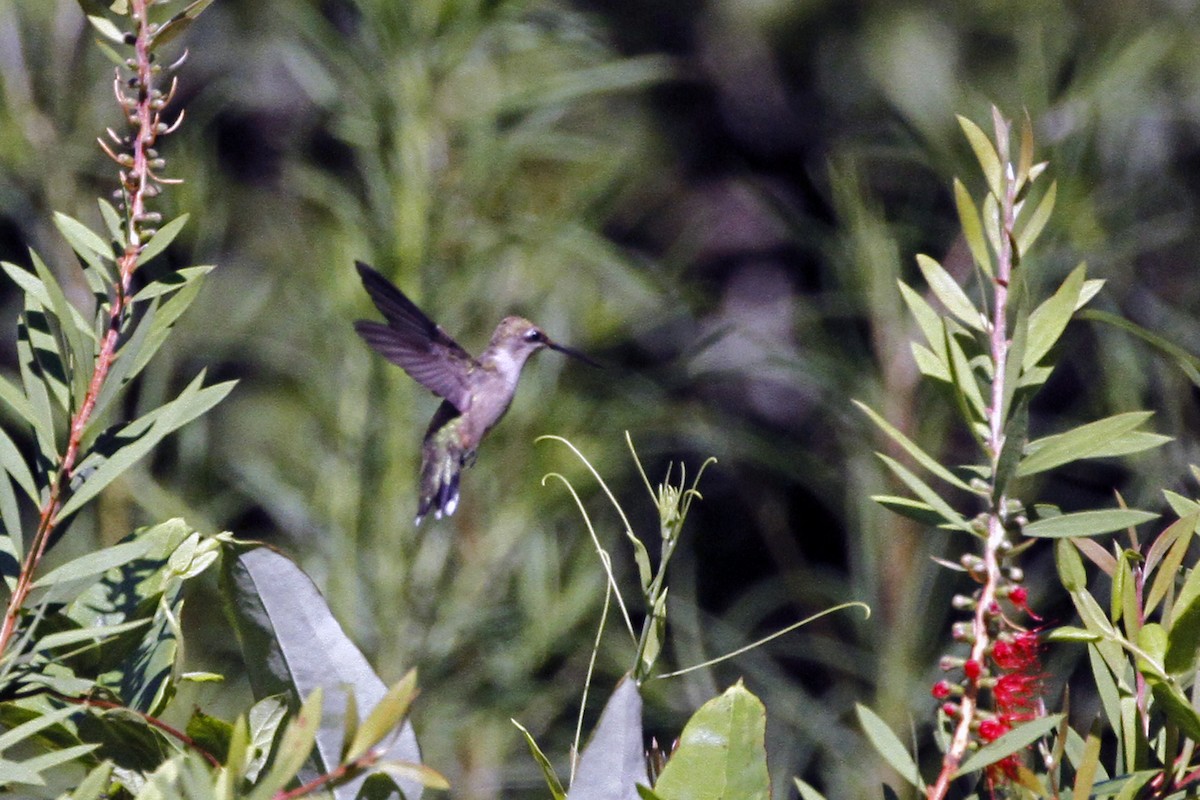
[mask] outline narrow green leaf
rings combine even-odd
[[[24,393],[34,416],[33,429],[38,440],[39,452],[45,464],[54,464],[57,460],[56,427],[51,390],[62,387],[52,376],[46,375],[36,350],[35,341],[43,335],[35,332],[33,324],[44,324],[44,313],[32,295],[26,293],[25,310],[18,322],[17,354]]]
[[[542,770],[543,776],[553,800],[565,800],[566,792],[562,786],[551,762],[538,745],[529,730],[514,719],[509,720],[520,730],[524,737],[534,759]]]
[[[957,529],[969,532],[973,531],[961,515],[957,512],[928,485],[900,463],[884,454],[878,452],[877,455],[892,471],[920,500],[933,509],[942,517],[944,522]]]
[[[426,765],[417,763],[389,760],[381,760],[374,765],[375,769],[393,778],[418,783],[425,787],[438,790],[447,791],[451,788],[449,781],[438,771]]]
[[[1121,329],[1138,337],[1173,360],[1177,366],[1195,386],[1200,387],[1200,359],[1194,356],[1174,343],[1130,321],[1116,315],[1101,311],[1087,310],[1080,313],[1080,318],[1104,323]]]
[[[86,331],[86,335],[94,341],[94,333],[90,324],[74,306],[67,303],[60,287],[44,263],[36,253],[30,251],[31,259],[35,267],[35,272],[30,272],[11,262],[0,262],[0,266],[25,294],[32,297],[40,309],[53,309],[65,329],[69,321],[80,331]],[[43,273],[52,277],[49,282],[44,281]],[[63,299],[56,300],[55,294]]]
[[[7,750],[48,728],[63,722],[75,713],[77,709],[70,706],[38,715],[0,734],[0,752]]]
[[[0,401],[7,405],[9,409],[27,423],[32,429],[37,429],[41,421],[35,412],[33,406],[24,393],[5,376],[0,375]]]
[[[11,592],[15,587],[23,558],[23,522],[15,493],[9,480],[0,473],[0,519],[3,523],[4,529],[3,534],[0,538],[0,575]]]
[[[101,746],[99,743],[86,743],[53,750],[24,760],[23,766],[41,773],[61,766],[77,759],[92,752]]]
[[[1017,236],[1017,250],[1022,257],[1028,252],[1042,231],[1052,212],[1055,204],[1057,192],[1057,182],[1052,182],[1030,218],[1024,225],[1021,231]]]
[[[1200,740],[1200,715],[1183,692],[1175,683],[1155,680],[1149,680],[1153,697],[1156,703],[1170,721],[1179,727],[1190,740]]]
[[[944,517],[927,504],[910,498],[888,495],[872,495],[870,499],[875,502],[896,513],[925,525],[936,527],[944,523]]]
[[[1146,554],[1144,570],[1147,575],[1154,574],[1160,561],[1167,557],[1181,536],[1190,541],[1190,534],[1194,532],[1196,524],[1200,521],[1200,506],[1189,509],[1176,510],[1182,516],[1165,529],[1155,538]],[[1164,561],[1164,571],[1169,572],[1172,579],[1178,574],[1178,564],[1171,570]],[[1145,611],[1146,615],[1153,611],[1155,604],[1151,604],[1148,596]]]
[[[914,359],[921,374],[933,379],[948,383],[952,383],[952,377],[949,367],[931,349],[913,341],[910,346]]]
[[[401,680],[392,686],[357,729],[349,744],[344,761],[352,761],[356,759],[401,725],[413,700],[417,696],[416,670],[410,670]]]
[[[1121,729],[1120,706],[1120,692],[1102,651],[1110,648],[1101,642],[1088,645],[1089,662],[1097,690],[1106,719],[1111,730],[1116,731]],[[1123,668],[1126,667],[1118,652],[1118,658]],[[1114,644],[1109,641],[1108,645]]]
[[[1016,410],[1009,415],[1004,430],[1004,440],[996,466],[996,473],[992,481],[991,499],[996,502],[1007,493],[1010,483],[1019,463],[1021,452],[1028,433],[1029,419],[1029,398],[1023,398],[1017,405]]]
[[[1092,643],[1100,641],[1102,637],[1097,634],[1086,629],[1072,626],[1060,626],[1052,630],[1046,637],[1046,641],[1061,642]]]
[[[36,580],[32,587],[36,589],[50,587],[66,583],[92,579],[112,569],[129,563],[147,554],[156,543],[153,538],[143,536],[89,553],[63,564]],[[61,598],[55,602],[64,602]]]
[[[304,702],[298,712],[289,722],[285,730],[271,768],[249,795],[247,800],[268,800],[289,783],[298,773],[313,749],[320,724],[324,690],[318,686]]]
[[[1020,725],[979,749],[955,773],[956,778],[981,769],[1026,748],[1055,729],[1063,718],[1063,714],[1055,714],[1030,721]]]
[[[871,419],[878,427],[898,444],[907,452],[922,466],[939,479],[965,491],[971,491],[970,486],[947,469],[898,429],[893,426],[879,414],[865,404],[857,400],[852,400],[853,404]]]
[[[1087,583],[1087,577],[1082,560],[1070,540],[1064,538],[1055,543],[1055,551],[1056,565],[1060,580],[1067,592],[1074,592],[1085,587]]]
[[[186,224],[189,218],[189,214],[185,213],[164,224],[151,238],[146,244],[139,255],[137,261],[137,265],[141,266],[165,250],[176,237]]]
[[[932,351],[940,360],[945,361],[946,357],[944,339],[943,325],[940,317],[930,304],[918,293],[902,281],[897,281],[901,296],[926,339]]]
[[[1100,764],[1099,762],[1102,730],[1099,720],[1095,720],[1092,725],[1081,756],[1075,763],[1076,776],[1073,785],[1073,798],[1090,798]]]
[[[1046,538],[1093,536],[1111,532],[1138,525],[1156,518],[1161,515],[1135,509],[1106,509],[1071,513],[1032,522],[1023,529],[1026,536]]]
[[[1076,309],[1086,274],[1086,268],[1081,264],[1067,277],[1054,294],[1035,309],[1030,316],[1027,345],[1023,366],[1025,370],[1030,370],[1044,358],[1061,336]]]
[[[985,233],[994,252],[1000,252],[1002,248],[1001,233],[1002,228],[999,205],[996,195],[990,192],[984,197],[981,210]]]
[[[31,254],[36,271],[51,300],[53,310],[66,345],[67,366],[72,388],[72,394],[80,403],[87,390],[93,367],[93,349],[95,341],[91,325],[85,321],[74,307],[69,304],[60,285],[48,268],[36,254]]]
[[[859,722],[875,749],[896,772],[913,786],[921,789],[923,785],[918,768],[912,756],[901,741],[882,719],[869,708],[857,702],[855,707]]]
[[[152,50],[172,40],[188,28],[200,14],[211,4],[214,0],[195,0],[175,15],[158,29],[151,42]]]
[[[748,800],[769,800],[770,782],[767,768],[765,742],[766,714],[763,704],[739,682],[719,696],[707,702],[692,716],[680,736],[680,744],[667,763],[654,786],[654,791],[665,800],[681,800],[703,796],[718,798],[731,797]]]
[[[949,354],[949,364],[951,368],[952,382],[964,417],[970,422],[986,420],[986,404],[973,370],[958,340],[947,325],[945,335],[946,349]]]
[[[148,284],[133,296],[133,302],[140,302],[164,295],[181,289],[189,283],[203,277],[215,269],[215,265],[201,265],[181,268],[167,273],[163,277]]]
[[[962,116],[958,116],[958,121],[974,152],[987,181],[991,193],[998,198],[1003,194],[1002,183],[1002,166],[994,146],[984,131],[972,121]]]
[[[123,243],[125,239],[124,220],[109,201],[103,198],[98,198],[98,207],[111,241],[119,250],[123,250]]]
[[[54,212],[55,225],[71,247],[80,257],[86,260],[93,260],[97,257],[110,262],[115,261],[112,246],[83,223],[76,219],[60,212]]]
[[[120,29],[111,21],[107,18],[96,15],[88,15],[87,19],[99,33],[107,38],[114,43],[123,44],[124,40],[124,35]]]
[[[33,644],[33,652],[41,652],[81,644],[89,645],[87,649],[98,646],[107,640],[149,624],[149,619],[137,619],[128,622],[67,630],[38,637]]]
[[[109,788],[113,767],[113,763],[109,761],[104,761],[90,771],[70,795],[70,800],[100,800]]]
[[[954,191],[957,210],[965,239],[974,261],[989,278],[994,275],[992,260],[984,233],[979,212],[966,187],[956,178],[954,182]]]
[[[1002,377],[1004,381],[1000,412],[1003,427],[1008,428],[1008,417],[1012,410],[1013,400],[1019,387],[1025,350],[1028,342],[1028,313],[1026,309],[1025,293],[1014,289],[1010,294],[1009,306],[1011,319],[1004,371]],[[1022,285],[1023,281],[1014,282],[1014,286]],[[1022,442],[1027,433],[1022,432]]]
[[[1016,181],[1019,191],[1028,182],[1032,183],[1033,179],[1030,174],[1033,163],[1034,139],[1031,119],[1027,109],[1022,118],[1021,125],[1020,143]]]
[[[1028,443],[1025,456],[1017,470],[1017,475],[1023,477],[1039,473],[1080,459],[1112,456],[1114,443],[1147,422],[1154,413],[1147,411],[1122,413],[1079,426],[1066,432],[1045,437]],[[1124,448],[1119,446],[1115,449],[1119,452]]]
[[[134,362],[127,377],[138,375],[162,345],[173,326],[196,298],[203,285],[203,281],[191,281],[173,294],[157,308],[154,320],[148,332],[144,343],[133,358]]]
[[[6,432],[0,429],[0,465],[13,479],[31,501],[36,504],[39,502],[39,492],[36,483],[27,463],[15,444]]]
[[[1168,629],[1168,644],[1164,660],[1164,666],[1168,673],[1179,674],[1195,669],[1197,650],[1200,646],[1200,568],[1193,568],[1189,572],[1172,607],[1169,617],[1166,621]]]
[[[935,260],[923,254],[918,254],[916,258],[919,268],[933,293],[947,310],[967,326],[979,331],[986,330],[983,316],[971,301],[956,280]]]
[[[237,381],[229,381],[199,389],[202,374],[174,400],[124,427],[128,431],[144,431],[130,443],[125,445],[104,460],[83,482],[61,509],[59,518],[64,518],[75,512],[133,464],[145,455],[167,435],[206,412],[222,400],[232,389]]]

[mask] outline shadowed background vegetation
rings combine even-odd
[[[942,400],[918,388],[895,278],[914,274],[913,253],[927,251],[964,276],[970,271],[949,192],[951,176],[977,174],[953,115],[986,122],[991,101],[1014,118],[1028,108],[1060,196],[1037,261],[1023,266],[1043,291],[1082,259],[1109,284],[1096,301],[1198,353],[1196,253],[1200,248],[1200,19],[1188,3],[636,2],[219,0],[185,36],[191,52],[178,99],[189,117],[166,151],[170,175],[187,179],[165,201],[193,219],[173,249],[180,262],[220,265],[130,401],[153,406],[199,367],[242,380],[230,398],[110,490],[91,517],[78,519],[59,551],[117,540],[140,523],[181,513],[199,527],[266,539],[293,555],[323,588],[334,611],[388,683],[416,665],[423,689],[415,721],[427,761],[452,779],[457,797],[541,796],[540,777],[509,718],[519,719],[564,765],[605,590],[602,571],[570,495],[542,475],[559,471],[575,482],[607,545],[624,554],[620,522],[577,460],[541,433],[565,435],[594,461],[645,537],[658,522],[623,442],[628,429],[653,481],[681,459],[691,472],[713,454],[672,576],[670,660],[682,667],[727,651],[838,601],[866,600],[875,615],[830,618],[709,671],[651,685],[648,726],[669,741],[696,705],[741,675],[767,705],[772,776],[780,797],[798,773],[833,797],[863,796],[887,777],[848,712],[856,700],[873,704],[897,730],[927,723],[955,585],[928,557],[951,557],[949,538],[889,515],[867,498],[889,487],[873,451],[884,444],[848,400],[860,397],[946,460],[968,443],[946,439]],[[92,139],[115,120],[110,73],[74,0],[0,3],[0,258],[26,264],[31,246],[73,280],[70,250],[52,228],[52,209],[96,223],[95,196],[111,191],[111,169]],[[361,344],[350,323],[373,313],[351,267],[357,257],[387,273],[467,348],[478,352],[501,316],[519,312],[608,365],[597,371],[547,352],[530,365],[510,414],[483,446],[454,519],[412,528],[417,444],[437,401]],[[1069,330],[1061,366],[1034,410],[1033,434],[1134,407],[1155,408],[1157,429],[1180,437],[1153,457],[1062,470],[1040,493],[1070,510],[1118,488],[1142,508],[1162,505],[1147,487],[1184,488],[1185,465],[1195,461],[1196,393],[1184,376],[1122,333],[1093,324]],[[188,606],[195,663],[236,671],[237,651],[214,601],[199,595]],[[614,625],[600,648],[596,701],[632,663],[633,647]],[[1047,562],[1030,564],[1032,605],[1058,622],[1062,598],[1041,595]],[[19,295],[5,286],[0,311],[11,330]],[[1052,652],[1053,692],[1072,667]],[[0,361],[12,368],[13,338],[2,336]],[[616,565],[632,590],[632,558]]]

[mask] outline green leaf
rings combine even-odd
[[[1164,667],[1168,673],[1181,674],[1195,669],[1197,652],[1200,647],[1200,568],[1192,568],[1173,606],[1168,625],[1168,644],[1164,660]]]
[[[1032,215],[1022,228],[1021,232],[1017,236],[1017,251],[1023,257],[1030,249],[1042,231],[1054,208],[1057,191],[1057,183],[1052,181],[1045,195],[1041,200]]]
[[[54,219],[55,225],[71,247],[79,256],[90,263],[99,264],[97,258],[110,262],[115,262],[112,246],[83,223],[76,219],[60,212],[54,212]]]
[[[952,473],[905,435],[867,405],[857,400],[852,400],[853,404],[865,414],[882,430],[906,451],[922,466],[938,478],[952,485],[965,491],[971,491],[970,486]]]
[[[1155,680],[1148,680],[1154,700],[1169,720],[1180,728],[1190,740],[1200,739],[1200,716],[1187,697],[1174,683]]]
[[[1072,626],[1061,626],[1052,630],[1046,637],[1047,641],[1060,642],[1092,643],[1102,640],[1099,635],[1088,630]]]
[[[228,722],[205,713],[196,707],[186,726],[185,732],[199,746],[223,763],[229,758],[231,743],[234,733],[234,726]]]
[[[1107,457],[1125,451],[1129,445],[1154,443],[1150,440],[1126,440],[1122,438],[1149,420],[1154,412],[1140,411],[1119,414],[1079,426],[1067,432],[1045,437],[1028,443],[1025,457],[1018,468],[1017,476],[1025,477],[1077,460],[1088,458]]]
[[[211,4],[214,0],[195,0],[175,15],[158,29],[151,42],[151,50],[172,40],[185,31],[206,8]]]
[[[875,749],[897,773],[915,787],[922,790],[923,786],[918,768],[913,758],[898,737],[877,714],[864,705],[856,703],[855,710],[860,724]]]
[[[164,342],[173,326],[196,298],[203,285],[202,281],[193,280],[186,284],[156,308],[154,318],[146,335],[145,342],[136,353],[130,354],[133,364],[128,373],[126,380],[140,373]]]
[[[122,44],[124,41],[124,34],[113,22],[106,18],[96,15],[88,15],[87,19],[95,28],[99,33],[115,43]]]
[[[70,795],[70,800],[100,800],[109,788],[113,767],[112,762],[104,761],[89,772]]]
[[[211,272],[215,268],[213,264],[181,268],[177,270],[169,271],[160,278],[151,282],[134,295],[133,302],[140,302],[155,298],[178,290]]]
[[[902,297],[926,339],[933,354],[938,360],[944,363],[947,359],[945,347],[943,324],[940,317],[928,302],[918,293],[902,281],[897,281]]]
[[[1099,720],[1095,720],[1092,725],[1081,756],[1074,764],[1076,773],[1072,797],[1077,798],[1086,798],[1090,796],[1098,771],[1103,769],[1099,762],[1100,754],[1102,728]]]
[[[58,567],[35,581],[33,585],[35,589],[79,583],[88,584],[96,577],[112,569],[129,563],[145,555],[155,544],[154,538],[142,536],[135,539],[88,553]],[[48,601],[55,603],[66,602],[75,595],[64,596],[60,593],[51,592]]]
[[[983,420],[987,419],[986,406],[978,382],[964,351],[957,338],[947,325],[945,334],[946,348],[949,355],[949,364],[951,369],[952,383],[964,417],[969,421]]]
[[[917,254],[916,259],[919,267],[926,281],[937,298],[948,311],[969,327],[982,332],[986,329],[983,316],[970,300],[962,288],[946,270],[935,260],[923,254]]]
[[[998,199],[1003,195],[1002,180],[1002,166],[994,146],[982,129],[972,121],[962,116],[958,116],[958,121],[972,148],[986,178],[990,192]]]
[[[1008,415],[1004,431],[1004,439],[992,482],[991,498],[994,503],[1007,494],[1010,483],[1019,463],[1023,445],[1027,437],[1029,422],[1029,400],[1024,398],[1017,403],[1016,410]]]
[[[1061,336],[1076,309],[1086,274],[1086,267],[1081,265],[1068,275],[1057,291],[1030,314],[1026,349],[1023,365],[1024,370],[1031,370],[1044,358]]]
[[[1174,361],[1176,365],[1195,386],[1200,387],[1200,360],[1172,342],[1130,321],[1116,315],[1100,311],[1088,310],[1080,313],[1080,318],[1104,323],[1121,329],[1136,336],[1149,344]]]
[[[542,770],[543,776],[553,800],[565,800],[566,794],[549,759],[537,744],[532,735],[526,728],[514,719],[509,720],[522,732],[532,756]]]
[[[1062,713],[1039,718],[1017,726],[994,741],[982,747],[967,760],[955,774],[955,778],[981,769],[1027,747],[1055,729],[1063,718]]]
[[[1072,543],[1065,537],[1055,543],[1055,555],[1057,569],[1061,583],[1068,592],[1074,592],[1087,586],[1087,577],[1081,558]]]
[[[680,737],[680,744],[665,766],[653,789],[665,800],[681,800],[700,797],[727,800],[769,800],[770,782],[767,768],[765,744],[766,713],[763,704],[739,682],[721,695],[705,703],[689,720]]]
[[[1047,538],[1095,536],[1135,526],[1156,518],[1159,514],[1133,509],[1106,509],[1065,514],[1055,517],[1040,520],[1028,524],[1023,531],[1026,536]]]
[[[910,342],[910,348],[920,373],[932,379],[948,383],[952,383],[952,377],[949,367],[930,349],[916,342]]]
[[[37,429],[41,422],[30,401],[7,377],[0,375],[0,401],[8,406],[10,410],[26,422],[32,428]]]
[[[256,781],[261,771],[266,765],[274,743],[287,719],[287,705],[282,695],[274,695],[262,699],[252,706],[248,715],[249,753],[244,769],[245,777],[251,781]]]
[[[402,724],[410,706],[417,694],[416,671],[411,669],[401,680],[392,686],[375,706],[367,717],[357,728],[344,757],[345,762],[354,761],[396,729]]]
[[[954,528],[968,532],[972,532],[971,528],[961,515],[956,511],[927,484],[898,462],[882,453],[875,454],[897,475],[920,500],[933,509],[942,517],[943,521]]]
[[[263,546],[236,555],[235,550],[246,547],[243,543],[230,544],[222,560],[223,597],[245,659],[249,681],[257,698],[281,695],[294,698],[322,687],[326,695],[327,721],[317,734],[316,769],[326,772],[337,767],[343,748],[345,695],[349,687],[361,708],[372,708],[385,696],[386,688],[358,648],[346,635],[311,580],[291,560]],[[411,724],[405,721],[400,733],[380,755],[382,759],[410,762],[420,761],[420,753]],[[361,776],[335,788],[336,796],[354,798],[363,780]],[[416,784],[401,784],[407,797],[415,797],[421,788]]]
[[[581,754],[574,780],[567,795],[568,800],[638,800],[636,785],[649,784],[643,750],[642,701],[636,683],[627,675],[621,679],[605,707],[588,743]]]
[[[944,517],[929,505],[920,501],[905,497],[889,495],[871,495],[871,500],[900,515],[926,525],[934,527],[944,524]]]
[[[17,352],[25,398],[33,417],[32,427],[37,438],[40,456],[47,465],[57,462],[58,454],[56,444],[56,424],[49,390],[53,379],[43,376],[43,370],[35,351],[31,316],[42,314],[36,302],[27,293],[25,305],[26,309],[18,324],[18,335]]]
[[[978,210],[966,187],[956,178],[953,185],[957,210],[964,236],[974,261],[989,278],[993,276],[993,265]]]
[[[1144,613],[1148,615],[1155,610],[1169,589],[1173,587],[1197,524],[1200,520],[1200,508],[1177,520],[1165,529],[1152,546],[1147,558],[1147,570],[1151,569],[1151,556],[1157,556],[1159,542],[1167,549],[1144,602]]]
[[[186,224],[189,218],[189,214],[185,213],[164,224],[151,238],[142,249],[136,262],[139,267],[152,259],[166,249],[176,237]]]
[[[79,509],[138,460],[143,457],[166,436],[209,410],[227,396],[237,381],[228,381],[199,389],[203,376],[202,372],[177,398],[123,427],[113,438],[117,441],[125,437],[132,440],[120,446],[98,465],[88,464],[95,467],[60,510],[59,519],[65,518]]]
[[[419,783],[426,787],[444,791],[450,789],[450,782],[440,773],[427,765],[401,761],[383,760],[376,763],[375,769],[396,779]]]
[[[36,504],[39,502],[39,491],[31,471],[23,456],[7,433],[0,429],[0,465],[13,479],[31,501]]]
[[[268,772],[249,795],[247,800],[268,800],[287,785],[297,775],[312,751],[321,720],[323,689],[317,686],[304,702],[298,712],[289,722],[285,730],[273,764]]]

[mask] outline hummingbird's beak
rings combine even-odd
[[[554,342],[547,339],[546,344],[549,348],[567,355],[584,362],[594,367],[602,367],[601,364],[577,350]]]

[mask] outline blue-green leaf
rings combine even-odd
[[[1132,452],[1131,447],[1152,446],[1161,442],[1148,433],[1137,439],[1123,438],[1148,421],[1154,412],[1140,411],[1123,413],[1082,425],[1063,433],[1045,437],[1028,443],[1025,456],[1018,467],[1017,475],[1022,477],[1032,475],[1079,459],[1105,457]]]
[[[1159,514],[1133,509],[1106,509],[1071,513],[1036,521],[1026,525],[1023,531],[1026,536],[1047,538],[1095,536],[1135,526],[1156,518]]]
[[[893,426],[879,414],[865,404],[857,400],[851,401],[864,413],[883,431],[906,451],[922,466],[938,478],[964,491],[971,491],[970,486],[944,467],[935,459],[928,454],[902,432]]]
[[[974,261],[988,277],[993,277],[993,264],[984,233],[979,212],[966,187],[956,178],[954,182],[954,191],[957,210],[964,236]]]
[[[1002,166],[995,148],[985,132],[972,121],[962,116],[957,116],[958,121],[972,148],[978,160],[987,181],[990,192],[997,198],[1003,196],[1002,180],[1003,182]]]
[[[1020,725],[982,747],[967,760],[954,774],[958,777],[979,770],[1027,747],[1054,730],[1065,715],[1055,714],[1030,721]]]
[[[1029,220],[1025,223],[1017,237],[1017,250],[1022,257],[1027,253],[1043,229],[1051,214],[1055,204],[1057,189],[1057,183],[1052,181],[1045,195],[1041,200]]]
[[[1064,281],[1055,293],[1030,314],[1026,348],[1023,364],[1024,370],[1030,370],[1044,358],[1061,336],[1077,307],[1086,275],[1086,268],[1081,263]]]
[[[901,464],[895,460],[882,453],[877,453],[877,455],[901,481],[905,483],[918,499],[937,512],[947,524],[954,528],[968,532],[972,532],[970,526],[956,510],[922,480]]]
[[[926,281],[937,298],[948,311],[969,327],[979,331],[986,330],[983,316],[970,300],[958,282],[935,260],[923,254],[917,254],[916,259],[919,267]]]
[[[923,786],[918,768],[913,758],[901,741],[884,721],[873,711],[865,705],[856,703],[855,708],[859,722],[875,749],[900,776],[919,789]]]
[[[151,238],[143,248],[137,259],[137,265],[141,266],[165,250],[176,237],[186,224],[190,215],[185,213],[163,225]]]

